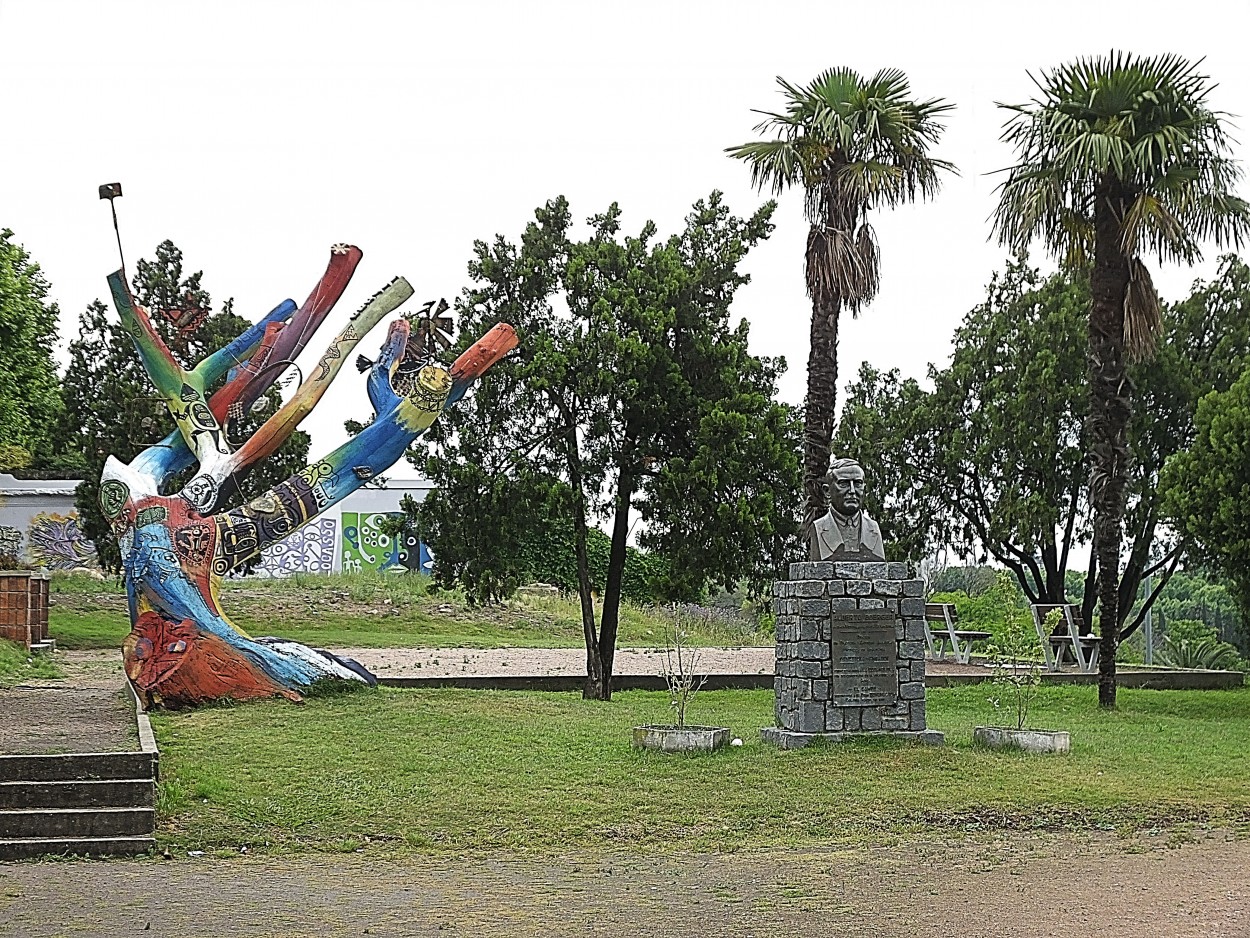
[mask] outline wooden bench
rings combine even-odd
[[[1083,622],[1079,607],[1072,604],[1033,604],[1032,612],[1036,630],[1045,656],[1047,669],[1051,671],[1058,671],[1068,653],[1082,672],[1091,673],[1097,669],[1101,642],[1099,636],[1089,633],[1082,634]],[[1058,622],[1050,634],[1046,634],[1045,622],[1048,615],[1056,609],[1061,612]]]
[[[947,646],[951,649],[955,661],[962,664],[969,664],[973,643],[987,640],[992,637],[991,633],[984,631],[957,629],[958,614],[955,605],[948,603],[925,603],[925,623],[933,623],[926,629],[926,639],[929,652],[937,654],[939,660],[944,660]]]

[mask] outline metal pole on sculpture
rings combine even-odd
[[[124,254],[120,234],[116,209],[114,200],[123,195],[122,186],[119,182],[99,185],[99,199],[108,199],[111,207],[113,225],[117,241],[121,269],[124,273],[125,269]]]

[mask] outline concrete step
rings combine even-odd
[[[56,643],[55,639],[48,639],[44,641],[32,643],[28,646],[30,654],[47,654],[55,651],[56,647]]]
[[[95,779],[127,780],[156,777],[156,754],[148,752],[62,754],[54,755],[0,755],[0,781],[71,781]]]
[[[41,808],[0,810],[0,839],[54,838],[58,839],[105,838],[152,835],[154,828],[155,817],[153,808]]]
[[[15,860],[46,856],[87,856],[92,857],[115,856],[136,856],[146,854],[155,848],[155,840],[150,836],[124,836],[120,837],[81,838],[34,838],[0,839],[0,860]]]
[[[0,809],[99,807],[153,807],[154,783],[151,778],[118,780],[112,779],[78,780],[0,781]]]

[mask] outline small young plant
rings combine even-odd
[[[664,675],[670,697],[670,705],[676,712],[676,724],[679,728],[686,726],[686,714],[689,706],[705,682],[707,676],[695,674],[699,658],[698,650],[689,646],[689,634],[679,620],[666,630]]]
[[[1039,641],[1029,613],[1020,607],[1010,573],[1001,571],[989,592],[1002,618],[993,643],[989,648],[990,662],[996,669],[992,682],[996,694],[988,699],[994,709],[998,724],[1021,730],[1026,727],[1030,707],[1040,686]],[[1053,610],[1046,618],[1045,631],[1049,632],[1057,623],[1061,611]]]

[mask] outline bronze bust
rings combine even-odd
[[[815,522],[810,542],[810,560],[885,560],[880,527],[861,509],[866,474],[854,459],[841,458],[833,461],[823,483],[830,511]]]

